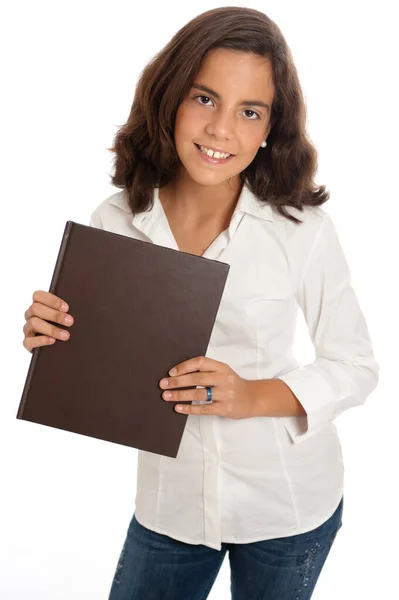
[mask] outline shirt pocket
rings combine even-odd
[[[289,316],[292,312],[292,304],[294,300],[294,294],[288,262],[284,254],[273,249],[265,249],[255,245],[243,247],[231,264],[218,315],[218,326],[214,334],[214,344],[224,348],[228,346],[238,352],[244,348],[252,353],[248,360],[257,361],[257,349],[280,334],[289,323]]]
[[[237,299],[245,305],[246,311],[249,315],[263,314],[265,317],[276,318],[283,316],[288,306],[294,298],[291,279],[290,275],[279,265],[263,265],[258,263],[248,268],[246,273],[241,278],[240,283],[236,282]]]
[[[294,308],[295,304],[295,300],[291,294],[282,292],[281,295],[274,294],[270,296],[254,296],[246,305],[246,311],[247,317],[251,322],[251,327],[257,331],[258,338],[268,342],[268,344],[278,338],[285,339],[289,331],[292,331],[292,325],[295,313]]]
[[[274,274],[267,279],[262,279],[249,269],[247,273],[226,289],[224,307],[228,310],[232,326],[248,333],[253,340],[255,334],[263,332],[265,336],[269,339],[283,331],[291,321],[295,299],[290,280],[282,273]]]
[[[266,348],[277,339],[282,342],[290,337],[295,317],[295,310],[296,302],[291,277],[282,269],[271,266],[263,269],[257,269],[258,278],[250,277],[248,289],[249,294],[245,299],[245,314],[252,330],[257,332],[258,343]]]

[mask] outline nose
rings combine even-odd
[[[206,129],[206,132],[216,138],[221,139],[228,140],[233,138],[234,132],[234,119],[231,111],[225,110],[216,110],[212,112],[210,121]]]

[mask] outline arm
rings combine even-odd
[[[102,222],[100,217],[98,213],[96,208],[91,214],[90,219],[89,226],[97,228],[103,229]]]
[[[351,282],[350,272],[332,220],[325,212],[311,254],[308,259],[296,293],[297,301],[304,315],[310,336],[315,347],[316,359],[313,363],[290,370],[274,379],[251,382],[259,408],[258,412],[266,416],[283,416],[286,428],[295,444],[317,433],[346,409],[362,404],[377,385],[379,376],[379,366],[375,359],[367,326]]]
[[[250,395],[253,400],[256,407],[254,416],[282,417],[291,416],[306,416],[306,412],[296,396],[293,393],[290,387],[285,382],[278,378],[270,379],[248,380]]]

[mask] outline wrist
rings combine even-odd
[[[251,413],[251,417],[266,416],[272,416],[268,413],[270,412],[268,403],[268,399],[270,391],[269,379],[264,379],[262,380],[246,380],[248,387],[248,394],[250,399]]]
[[[291,389],[285,382],[278,378],[269,378],[271,379],[248,380],[249,386],[249,392],[253,409],[253,416],[279,417],[294,416],[306,416],[307,414],[299,400],[293,393]]]

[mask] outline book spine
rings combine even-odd
[[[60,273],[64,262],[64,258],[69,241],[71,231],[75,222],[71,221],[67,221],[64,231],[51,281],[49,291],[54,294],[56,289]],[[44,346],[40,346],[32,349],[32,356],[27,375],[17,414],[16,419],[24,419],[24,411],[36,364],[41,350]]]

